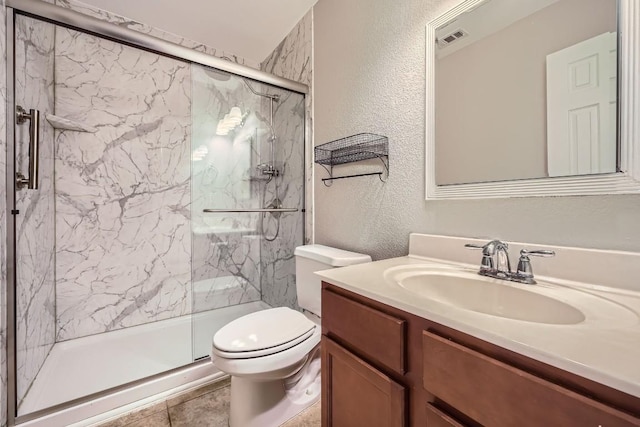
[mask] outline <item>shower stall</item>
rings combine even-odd
[[[101,407],[103,411],[200,378],[221,376],[208,359],[212,336],[221,326],[242,315],[274,306],[295,306],[294,248],[304,242],[306,86],[74,12],[69,1],[59,2],[62,6],[27,0],[9,0],[7,11],[8,66],[7,149],[8,266],[7,311],[9,418],[18,424],[116,394],[121,397]],[[123,392],[137,391],[122,401]]]

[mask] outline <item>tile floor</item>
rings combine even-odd
[[[100,427],[228,427],[229,397],[230,388],[228,379],[196,389],[192,391],[166,400],[146,408],[100,425]],[[316,427],[321,425],[320,405],[319,402],[284,424],[281,427]]]

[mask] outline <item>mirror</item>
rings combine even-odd
[[[637,75],[637,64],[633,63],[638,35],[623,30],[618,38],[618,28],[637,28],[639,10],[631,0],[468,0],[427,25],[427,199],[626,193],[640,191],[637,167],[632,154],[638,131],[628,125],[638,122],[637,105],[638,82],[628,76]]]

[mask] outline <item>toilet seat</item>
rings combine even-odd
[[[286,307],[279,307],[253,313],[242,317],[231,322],[222,328],[214,335],[212,348],[212,352],[219,357],[230,359],[247,359],[271,355],[291,348],[310,338],[314,333],[317,327],[314,323],[301,313]]]
[[[226,352],[219,349],[214,345],[212,351],[218,356],[233,359],[247,359],[266,356],[283,351],[295,346],[311,337],[314,333],[315,326],[306,333],[295,339],[274,347],[254,351],[232,352]]]
[[[227,358],[216,354],[215,347],[212,352],[211,358],[216,367],[222,371],[232,376],[250,377],[261,381],[265,380],[282,379],[287,377],[296,371],[303,365],[311,351],[320,344],[321,338],[321,328],[317,327],[309,338],[285,350],[265,356],[250,358]]]

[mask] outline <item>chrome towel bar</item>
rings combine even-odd
[[[299,210],[296,208],[263,208],[261,209],[203,209],[203,213],[277,213],[296,212]]]

